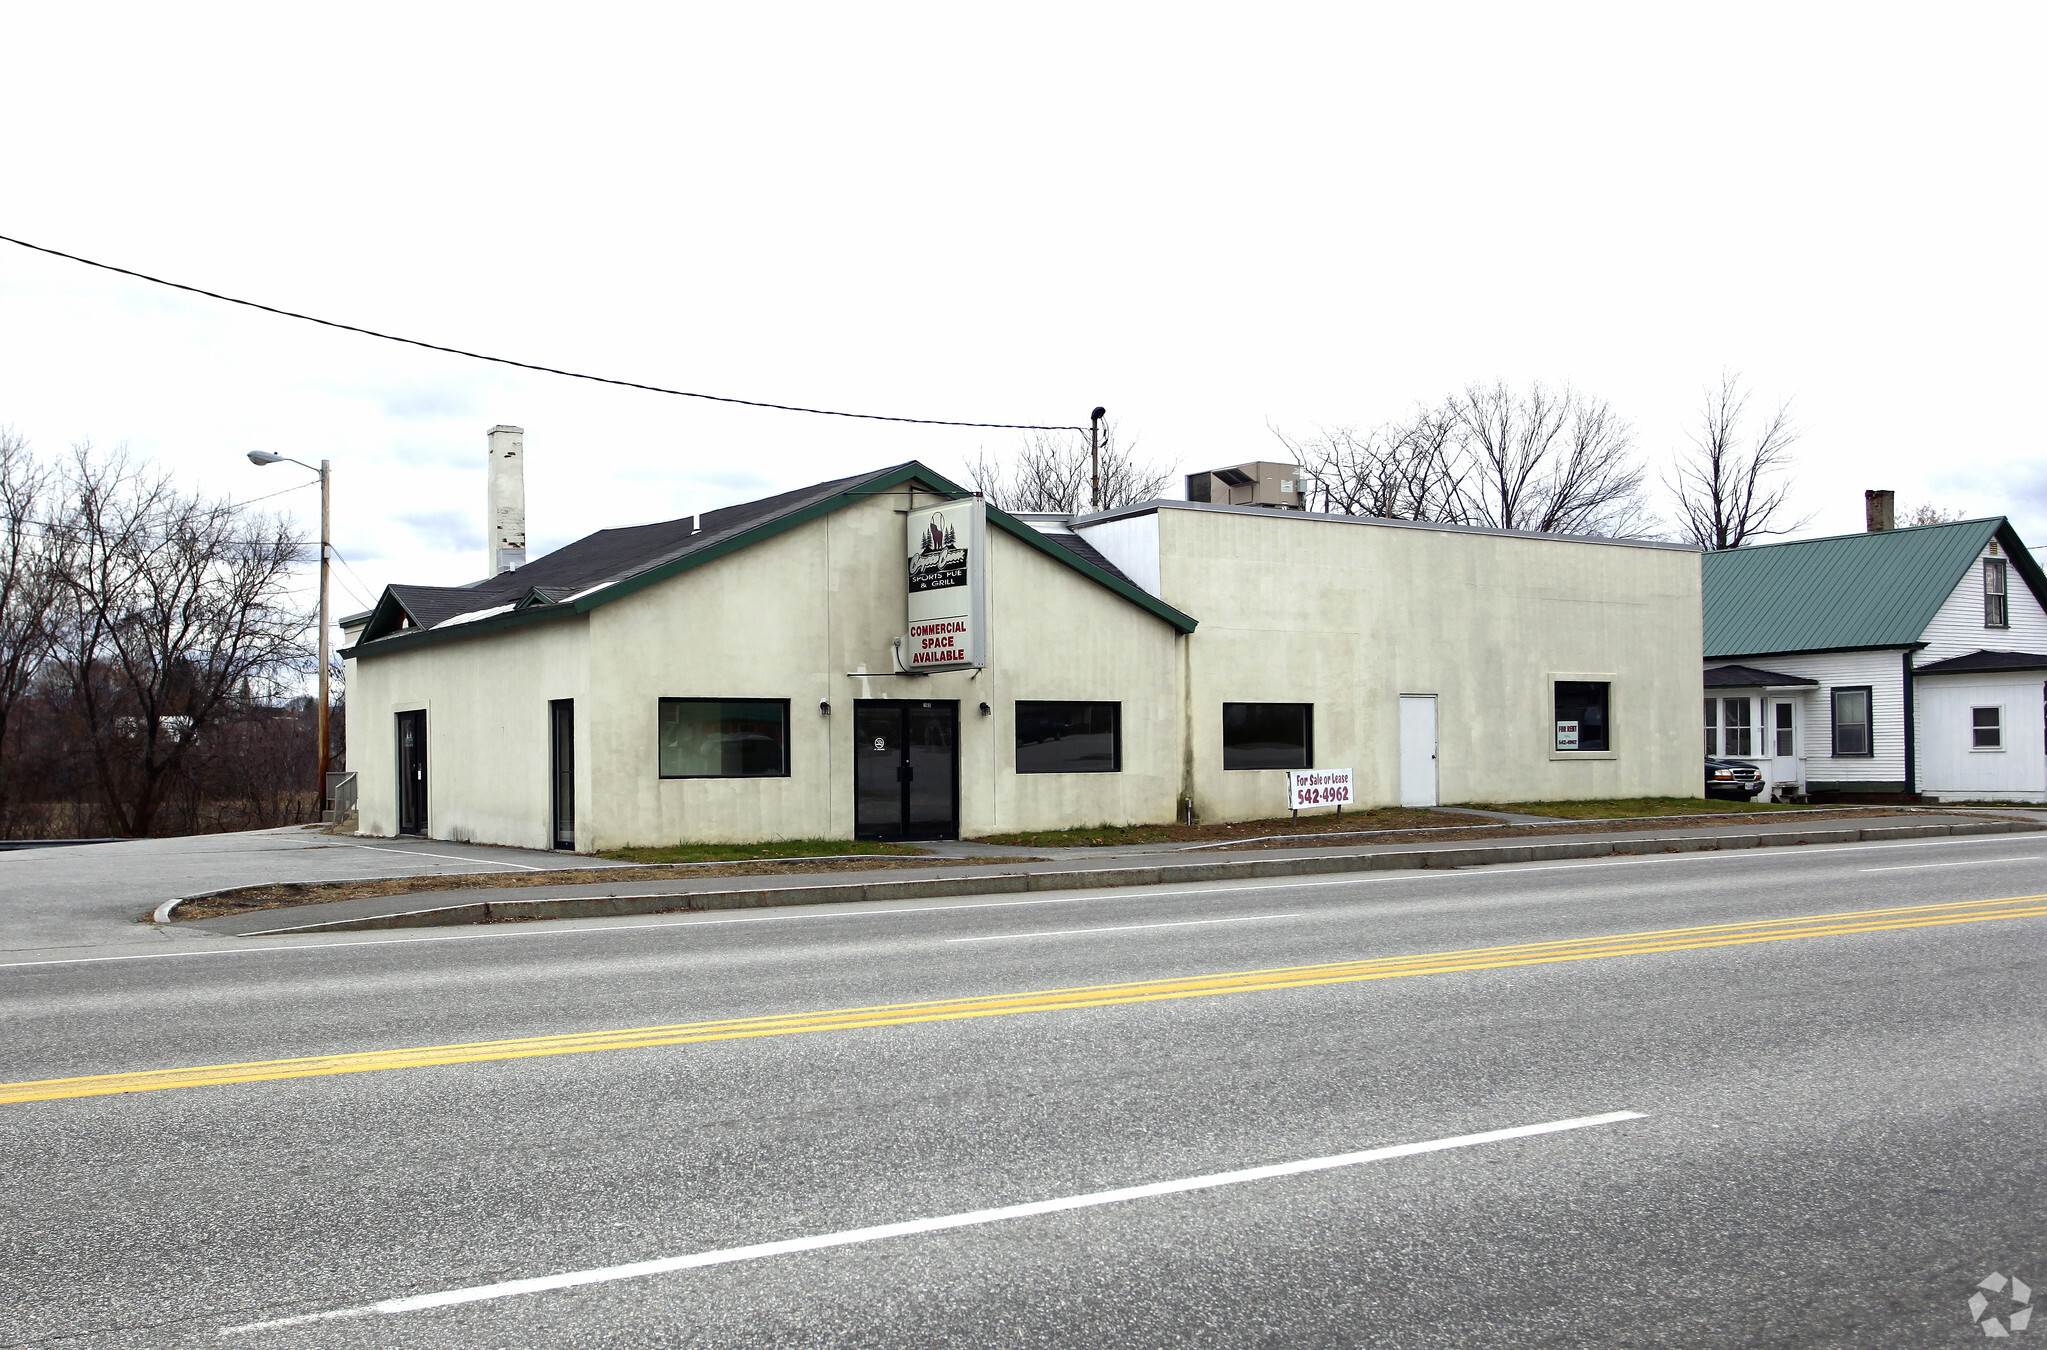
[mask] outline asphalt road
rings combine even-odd
[[[2047,892],[2047,845],[2027,835],[1049,896],[193,944],[0,961],[4,1083],[320,1056],[366,1058],[243,1072],[260,1080],[74,1096],[161,1078],[0,1093],[0,1345],[451,1346],[1940,1346],[1981,1342],[1966,1300],[1991,1272],[2047,1284],[2046,916],[1976,902]],[[474,1062],[425,1064],[415,1048],[680,1025],[697,1029],[478,1050]],[[747,1258],[566,1287],[546,1277],[761,1245]],[[1245,1178],[1229,1172],[1475,1136],[1451,1147]],[[388,1300],[540,1280],[452,1306],[360,1311]],[[727,1021],[905,1004],[940,1006],[732,1026]],[[1502,1140],[1493,1132],[1626,1113],[1631,1117]],[[980,1211],[1065,1199],[1078,1207],[962,1221]],[[1206,1176],[1213,1184],[1130,1197],[1119,1190]],[[841,1246],[789,1250],[791,1240],[846,1234]],[[893,1236],[859,1229],[947,1219]],[[2015,1311],[2008,1284],[1985,1312]]]

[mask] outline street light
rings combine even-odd
[[[249,451],[246,458],[259,467],[286,461],[317,472],[321,493],[320,606],[318,650],[318,702],[317,725],[318,747],[317,761],[320,798],[324,807],[329,766],[329,703],[330,699],[329,642],[330,469],[328,460],[322,459],[317,470],[302,461],[265,451]]]

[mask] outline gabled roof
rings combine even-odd
[[[1972,653],[1916,667],[1913,675],[1931,675],[2007,671],[2047,670],[2047,655],[2029,653],[1980,650]]]
[[[1937,612],[1994,536],[2034,595],[2047,605],[2047,579],[2004,517],[1707,552],[1703,557],[1704,650],[1708,659],[1767,653],[1909,647],[1918,643]]]
[[[1708,688],[1761,688],[1803,686],[1817,686],[1817,680],[1743,665],[1731,664],[1707,669],[1704,673],[1704,686]]]
[[[962,497],[974,495],[913,460],[887,469],[823,483],[757,501],[659,523],[599,531],[506,574],[459,587],[388,586],[350,655],[376,654],[439,639],[466,637],[518,624],[578,614],[822,516],[861,499],[914,483],[940,494]],[[987,507],[987,522],[1187,633],[1194,630],[1196,620],[1141,590],[1119,573],[1071,549],[1061,547],[993,505]]]

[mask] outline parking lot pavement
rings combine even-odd
[[[429,840],[365,838],[327,834],[317,828],[289,827],[270,830],[0,852],[0,951],[18,953],[53,948],[163,943],[179,937],[141,920],[165,900],[219,889],[266,883],[332,881],[435,874],[615,867],[621,864],[576,855]]]

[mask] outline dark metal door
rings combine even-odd
[[[958,704],[951,701],[898,701],[856,700],[854,712],[856,819],[856,837],[871,839],[945,839],[958,837]]]
[[[552,844],[555,849],[575,849],[575,809],[574,700],[555,700],[550,703]]]
[[[397,713],[398,767],[398,827],[401,834],[425,836],[428,832],[427,728],[425,710]]]

